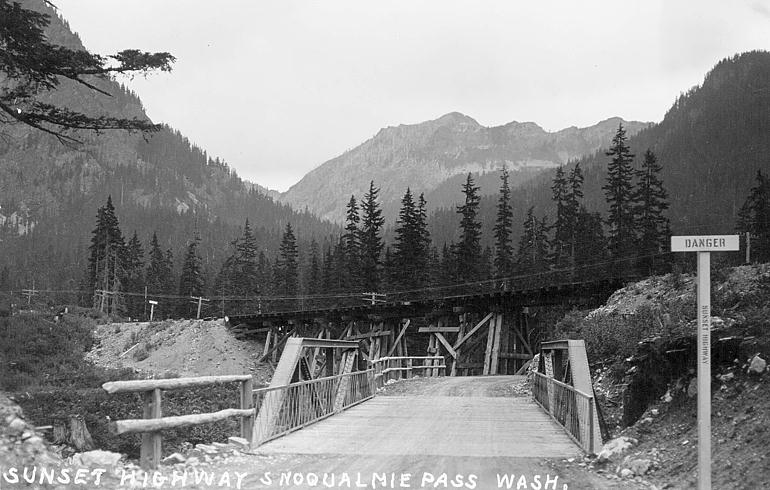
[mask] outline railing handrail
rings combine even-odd
[[[554,378],[551,378],[544,374],[537,371],[533,371],[533,374],[543,378],[549,382],[552,382],[559,386],[564,388],[570,391],[572,391],[582,396],[587,399],[593,399],[594,396],[586,393],[572,386],[558,380]]]
[[[374,364],[380,362],[391,360],[400,360],[409,359],[418,360],[416,359],[423,360],[444,360],[444,356],[392,356],[390,357],[382,357],[378,359],[371,361],[373,365]]]
[[[151,391],[155,389],[170,390],[235,382],[243,382],[254,378],[250,375],[223,375],[219,376],[208,376],[176,378],[136,380],[106,382],[101,387],[110,394],[125,392],[142,392]]]
[[[373,372],[372,367],[370,369],[341,374],[308,380],[300,381],[283,385],[273,386],[258,388],[253,390],[253,394],[260,394],[272,391],[290,388],[300,386],[321,383],[334,379],[339,379],[364,373]]]
[[[142,392],[144,418],[112,421],[112,428],[117,433],[142,433],[142,441],[140,452],[141,466],[146,469],[156,469],[160,461],[162,440],[161,431],[166,429],[207,424],[231,418],[240,418],[240,436],[251,442],[253,426],[256,411],[253,407],[253,375],[223,375],[182,378],[118,381],[103,383],[102,388],[110,394],[126,392]],[[217,412],[163,417],[161,407],[162,391],[213,385],[240,382],[239,408],[224,409]]]

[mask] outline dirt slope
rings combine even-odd
[[[85,358],[100,366],[112,368],[133,368],[149,374],[186,376],[248,373],[256,375],[258,379],[269,379],[271,374],[269,366],[257,364],[257,360],[262,351],[262,345],[256,342],[237,340],[227,329],[222,321],[185,320],[169,321],[148,323],[116,323],[97,326],[94,335],[97,342]]]

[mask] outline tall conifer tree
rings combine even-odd
[[[341,279],[346,290],[353,291],[359,288],[361,283],[361,237],[359,207],[354,195],[352,195],[346,206],[346,218],[345,231],[343,236],[345,261],[344,273]]]
[[[457,207],[457,213],[462,216],[460,224],[460,240],[455,246],[456,268],[459,281],[465,282],[479,280],[481,272],[481,247],[480,243],[481,233],[481,223],[477,218],[480,201],[478,193],[479,187],[475,186],[470,172],[463,187],[462,191],[465,196],[465,203]]]
[[[649,275],[662,271],[665,262],[662,258],[657,256],[665,249],[667,242],[666,232],[668,228],[668,220],[663,214],[668,207],[667,194],[660,176],[662,168],[653,152],[648,149],[645,153],[641,169],[637,172],[638,182],[633,198],[637,206],[637,228],[639,235],[638,252],[640,256],[639,265],[642,273]]]
[[[178,309],[181,316],[192,317],[197,313],[197,307],[189,301],[189,297],[198,297],[203,295],[204,287],[204,279],[202,269],[202,262],[197,250],[200,243],[200,239],[196,232],[195,238],[189,242],[183,261],[180,277],[179,288],[180,304]]]
[[[507,168],[504,165],[501,175],[501,185],[498,200],[496,220],[493,230],[495,239],[494,270],[494,275],[501,277],[511,276],[513,270],[513,249],[511,241],[511,233],[513,212],[511,204],[511,192],[509,184],[509,176]]]
[[[276,263],[277,279],[280,288],[278,292],[283,296],[296,296],[298,293],[298,250],[295,236],[290,223],[288,222],[281,242],[278,259]]]
[[[366,292],[379,290],[380,282],[381,257],[383,249],[383,242],[381,236],[381,230],[384,223],[384,219],[377,199],[379,191],[371,180],[369,190],[364,196],[364,200],[362,204],[361,245],[361,285]]]
[[[636,236],[635,229],[635,213],[636,209],[633,199],[633,187],[632,182],[634,171],[632,164],[634,156],[631,152],[626,141],[626,132],[621,123],[613,139],[610,148],[605,154],[612,158],[608,165],[608,171],[606,183],[602,188],[605,192],[606,200],[609,205],[609,214],[607,220],[609,228],[609,239],[608,248],[613,259],[630,258],[634,253]],[[617,263],[614,270],[621,272],[624,266]]]

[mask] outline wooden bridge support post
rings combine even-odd
[[[143,469],[155,469],[159,465],[161,456],[161,444],[162,438],[160,430],[155,432],[143,433],[140,452],[140,464]],[[143,415],[145,419],[161,418],[161,389],[156,389],[149,391],[143,393]]]
[[[252,409],[254,405],[253,400],[254,397],[253,392],[253,379],[249,379],[241,383],[240,404],[240,409]],[[240,436],[245,439],[251,442],[253,437],[253,429],[255,417],[253,413],[252,415],[241,418],[240,425]]]
[[[500,349],[500,338],[502,327],[502,313],[497,313],[490,319],[483,371],[483,375],[497,374]]]

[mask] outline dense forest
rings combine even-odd
[[[198,315],[198,303],[203,315],[339,304],[344,299],[359,301],[367,299],[361,293],[378,292],[390,295],[403,291],[426,291],[456,284],[471,285],[488,281],[555,273],[573,280],[596,279],[597,275],[635,277],[664,272],[671,268],[672,256],[668,251],[669,223],[669,196],[661,176],[664,167],[652,150],[645,150],[638,166],[621,124],[606,153],[606,172],[602,188],[608,213],[593,212],[585,206],[583,173],[580,162],[556,170],[549,194],[556,213],[550,215],[540,214],[530,205],[521,224],[523,231],[514,241],[512,195],[508,173],[504,168],[500,177],[493,228],[493,246],[482,246],[481,197],[470,173],[461,188],[465,201],[455,208],[455,240],[440,246],[431,238],[424,195],[415,196],[406,188],[390,244],[383,240],[384,221],[379,203],[379,190],[373,181],[363,197],[350,196],[344,231],[319,240],[314,235],[306,245],[299,246],[293,223],[286,223],[275,255],[246,219],[239,235],[225,246],[225,257],[217,269],[205,265],[204,254],[211,236],[202,237],[193,222],[186,248],[179,254],[161,246],[156,233],[145,243],[134,233],[130,239],[124,235],[111,196],[98,210],[78,294],[80,303],[112,314],[145,317],[148,298],[159,303],[157,317]],[[756,259],[770,259],[770,185],[763,173],[757,172],[755,186],[748,190],[734,229],[752,234]],[[0,273],[0,287],[7,286],[8,272]]]

